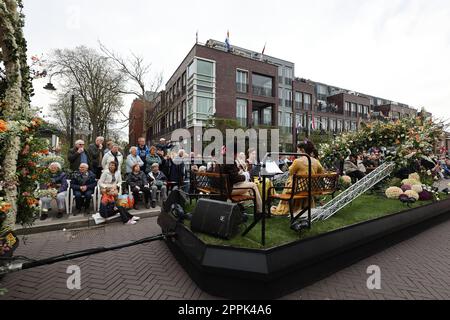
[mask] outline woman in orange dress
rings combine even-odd
[[[289,177],[285,185],[286,189],[283,190],[283,194],[290,194],[293,190],[288,188],[292,187],[292,175],[308,175],[309,171],[308,158],[303,156],[296,159],[292,164],[289,169]],[[271,214],[276,216],[287,215],[290,213],[288,201],[280,201],[279,205],[271,208]],[[311,155],[315,149],[311,142],[301,143],[297,146],[297,152]],[[293,201],[293,210],[294,216],[298,213],[304,208],[308,205],[308,199],[297,199]],[[324,169],[319,161],[311,156],[311,171],[312,175],[324,173]],[[315,207],[314,200],[313,198],[312,207]]]

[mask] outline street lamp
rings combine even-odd
[[[74,122],[75,114],[75,96],[73,93],[71,96],[71,107],[70,126],[70,146],[73,146],[74,144],[74,140],[75,132],[74,130],[75,126]],[[49,83],[46,84],[46,86],[42,87],[46,90],[52,91],[56,91],[57,90],[51,81],[51,75],[50,78]]]

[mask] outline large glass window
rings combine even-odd
[[[236,75],[236,85],[237,91],[243,93],[247,93],[248,91],[248,72],[240,70],[237,70]]]
[[[286,117],[285,126],[290,129],[292,129],[292,114],[288,113],[286,113]]]
[[[357,129],[357,123],[354,121],[352,121],[351,124],[351,129],[352,131],[356,131]]]
[[[195,73],[196,69],[196,60],[194,60],[188,67],[188,78],[189,78],[193,77],[196,72]]]
[[[305,110],[311,110],[312,100],[312,96],[309,94],[304,94],[304,106]]]
[[[263,109],[263,124],[269,126],[273,125],[272,124],[272,107],[267,107]]]
[[[254,126],[258,126],[260,124],[259,117],[259,112],[258,110],[254,110],[252,113],[252,117],[253,123]]]
[[[357,115],[357,105],[354,103],[352,103],[351,106],[351,113],[352,117],[356,117]]]
[[[282,88],[278,88],[278,94],[279,102],[279,106],[284,106],[284,89]]]
[[[293,69],[289,67],[286,67],[285,70],[285,84],[290,84],[292,82],[293,76]]]
[[[213,103],[213,99],[206,98],[202,97],[197,97],[197,112],[200,113],[207,114],[212,113]]]
[[[336,130],[336,119],[330,119],[329,124],[329,130],[333,132]]]
[[[302,104],[303,100],[303,97],[301,92],[295,92],[295,105],[297,109],[301,109]]]
[[[237,99],[236,108],[236,116],[237,120],[241,126],[247,126],[247,100],[239,99]]]
[[[252,76],[253,94],[261,96],[266,96],[270,97],[273,96],[273,80],[271,77],[265,76],[258,74],[252,74]]]
[[[212,62],[203,60],[197,59],[197,73],[201,75],[203,75],[210,76],[210,77],[214,76],[213,69],[214,71],[214,65]]]
[[[292,109],[292,90],[286,89],[285,92],[285,106],[291,109]]]

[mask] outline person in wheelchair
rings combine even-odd
[[[146,175],[140,168],[140,164],[133,164],[131,173],[127,176],[127,183],[130,188],[133,195],[135,201],[134,204],[133,209],[137,210],[137,202],[141,191],[144,195],[145,206],[148,210],[151,207],[149,202],[150,198],[150,189],[148,180]]]

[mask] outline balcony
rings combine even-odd
[[[236,91],[240,93],[248,93],[248,84],[246,83],[241,83],[237,82],[236,85]]]
[[[267,88],[258,86],[253,86],[253,94],[258,96],[271,97],[273,96],[272,89]]]

